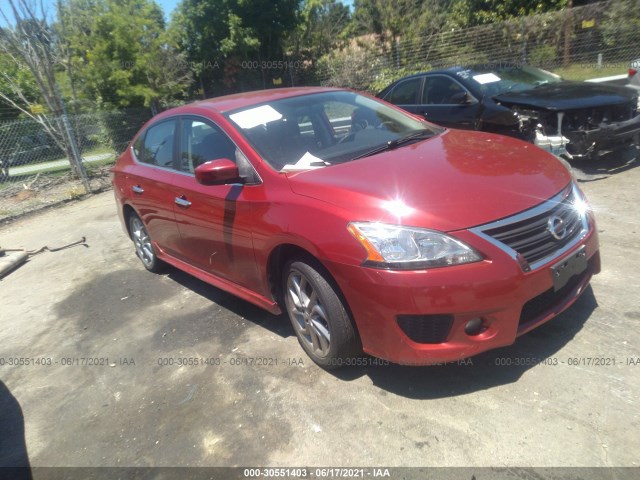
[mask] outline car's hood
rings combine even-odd
[[[555,111],[563,111],[567,110],[624,104],[633,100],[637,94],[634,90],[624,87],[597,83],[565,81],[544,85],[528,90],[513,92],[507,92],[494,96],[494,100],[507,106],[519,105]]]
[[[474,132],[450,130],[431,139],[344,164],[288,175],[291,188],[295,193],[317,199],[340,207],[352,221],[377,221],[424,227],[444,231],[451,231],[478,225],[502,218],[530,208],[555,195],[570,182],[571,176],[567,169],[553,156],[532,145],[507,137]]]

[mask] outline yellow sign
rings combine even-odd
[[[31,105],[30,108],[31,113],[35,114],[35,115],[44,113],[44,109],[42,105],[38,104],[33,104],[35,105]]]
[[[282,85],[282,79],[280,78],[275,78],[272,80],[273,84],[274,85]]]
[[[595,19],[590,19],[592,20],[583,20],[582,23],[582,29],[587,29],[595,27],[596,21],[595,23]]]

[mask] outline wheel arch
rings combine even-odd
[[[323,276],[333,289],[342,302],[344,307],[347,312],[356,333],[359,339],[359,330],[349,304],[338,283],[333,275],[320,259],[309,251],[301,246],[290,243],[284,243],[275,247],[271,252],[267,261],[267,279],[272,296],[281,308],[283,312],[287,312],[284,306],[284,300],[283,283],[282,279],[284,269],[288,262],[295,260],[300,260],[308,262],[310,266],[316,268]]]
[[[125,204],[122,210],[124,225],[126,229],[128,236],[131,237],[131,233],[130,220],[132,214],[135,214],[139,216],[138,214],[132,206],[128,204]]]

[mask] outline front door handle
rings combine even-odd
[[[135,185],[132,187],[132,191],[137,194],[140,194],[144,193],[144,189],[138,185]]]
[[[189,202],[183,194],[182,196],[178,197],[175,198],[175,204],[176,204],[181,207],[187,208],[191,206],[192,204],[190,201]]]

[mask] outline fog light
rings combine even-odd
[[[466,323],[464,331],[467,335],[471,336],[475,336],[481,333],[486,329],[483,325],[483,320],[480,318],[475,318],[470,320]]]

